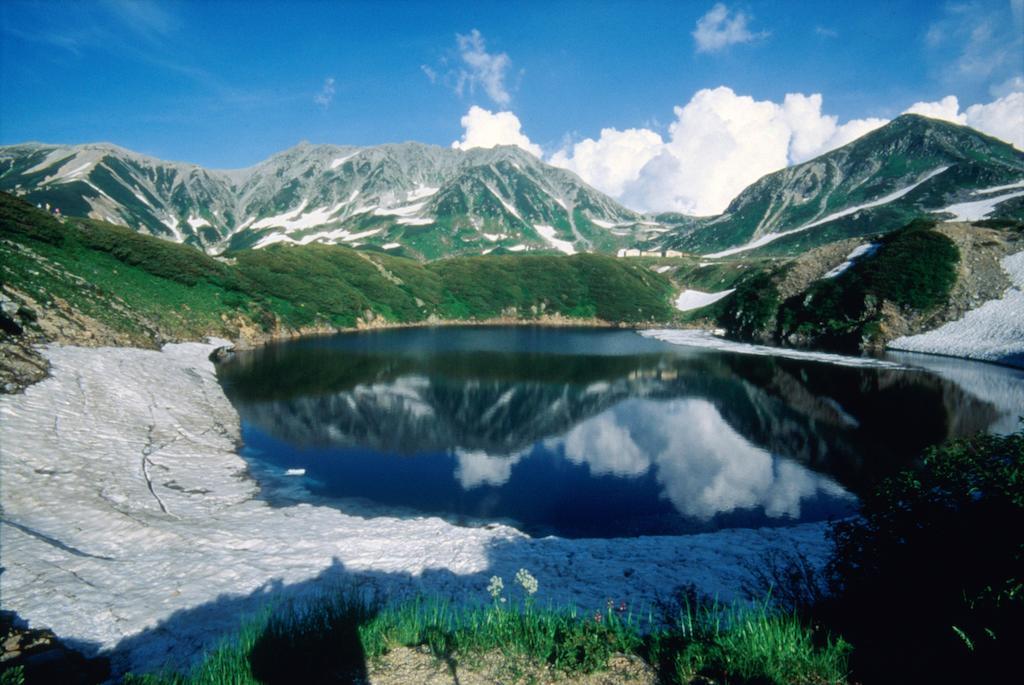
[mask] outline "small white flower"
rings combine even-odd
[[[502,578],[498,576],[492,576],[487,589],[492,598],[497,599],[501,594],[504,588],[504,584]]]
[[[533,595],[537,592],[539,585],[537,580],[528,570],[521,568],[516,574],[515,579],[518,584],[522,586],[523,590],[529,595]]]

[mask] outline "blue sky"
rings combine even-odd
[[[464,134],[460,120],[474,104],[490,112],[512,111],[528,139],[547,156],[587,138],[598,140],[603,129],[644,129],[670,141],[678,112],[702,90],[722,87],[758,102],[782,103],[787,93],[821,94],[821,111],[839,121],[891,118],[916,103],[956,96],[959,108],[988,103],[1024,87],[1024,0],[943,3],[931,0],[872,2],[493,2],[462,3],[422,2],[25,2],[6,0],[0,4],[0,144],[34,140],[57,143],[108,141],[154,156],[222,168],[248,166],[300,141],[363,145],[408,140],[448,145]]]

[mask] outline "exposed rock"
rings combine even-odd
[[[88,658],[64,645],[51,630],[29,629],[11,611],[0,611],[0,672],[21,667],[27,684],[80,685],[90,685],[103,682],[110,677],[110,662],[104,657]]]

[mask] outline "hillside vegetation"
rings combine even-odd
[[[73,326],[46,327],[38,319],[57,309],[82,325],[90,323],[94,335],[113,342],[143,344],[213,335],[256,338],[302,331],[447,320],[468,322],[500,317],[521,322],[549,317],[598,320],[615,324],[638,324],[667,321],[672,317],[670,281],[638,264],[590,253],[571,256],[518,255],[454,258],[427,264],[374,252],[363,252],[335,245],[273,246],[260,250],[240,250],[218,260],[190,247],[146,236],[124,228],[92,220],[55,218],[10,195],[0,194],[0,251],[5,299],[5,329],[41,328],[49,339],[73,338]]]
[[[855,261],[838,275],[814,280],[794,294],[781,295],[779,288],[793,262],[762,269],[743,280],[717,314],[717,321],[731,337],[741,340],[768,342],[775,344],[851,351],[876,348],[884,345],[883,327],[892,316],[924,317],[944,306],[957,279],[960,252],[952,240],[936,230],[933,221],[916,220],[899,230],[875,239],[872,250]]]

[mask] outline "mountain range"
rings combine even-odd
[[[547,164],[516,146],[456,150],[412,142],[365,147],[300,144],[248,169],[221,171],[151,158],[110,144],[54,145],[31,143],[0,147],[0,188],[39,206],[74,216],[88,216],[216,253],[275,244],[335,243],[429,260],[451,255],[533,251],[572,252],[613,252],[626,246],[652,250],[672,249],[714,256],[738,254],[792,254],[833,240],[894,230],[922,213],[950,219],[1024,218],[1024,152],[968,128],[915,115],[905,115],[855,141],[809,161],[765,176],[741,192],[720,216],[646,215],[630,210],[590,186],[573,173]]]
[[[516,146],[461,151],[416,143],[391,144],[365,148],[301,144],[246,170],[212,171],[195,165],[160,161],[108,144],[57,146],[31,143],[0,148],[0,189],[21,196],[34,204],[60,208],[64,214],[96,218],[175,241],[189,243],[210,252],[283,243],[329,242],[357,247],[372,246],[426,260],[448,255],[547,249],[570,253],[578,251],[613,251],[616,247],[651,237],[653,228],[643,218],[582,182],[570,172],[546,164]]]

